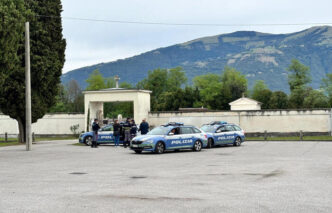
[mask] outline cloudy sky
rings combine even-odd
[[[163,47],[192,40],[200,37],[209,36],[243,30],[252,30],[273,33],[286,33],[299,31],[310,27],[310,25],[272,25],[276,24],[330,23],[332,23],[332,0],[326,0],[214,0],[95,0],[62,0],[64,12],[62,13],[63,19],[64,36],[67,40],[66,61],[63,73],[81,67],[103,62],[108,62],[133,56],[156,48]],[[180,23],[234,25],[232,26],[183,26],[161,25],[144,25],[68,19],[72,17],[87,19],[145,22]],[[255,26],[255,24],[269,24],[262,26]]]

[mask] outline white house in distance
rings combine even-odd
[[[243,96],[243,97],[236,100],[228,104],[231,106],[231,110],[233,111],[238,110],[261,110],[261,107],[262,103],[252,99],[248,98],[247,98]]]

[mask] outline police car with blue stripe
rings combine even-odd
[[[202,147],[207,147],[207,135],[199,129],[193,126],[187,125],[183,125],[183,123],[178,123],[172,122],[165,125],[159,126],[153,129],[145,135],[137,136],[131,141],[130,148],[137,153],[141,153],[143,151],[148,151],[160,154],[167,150],[191,149],[194,151],[201,151]]]
[[[109,125],[102,127],[98,132],[98,138],[97,143],[100,144],[107,144],[114,143],[113,126],[114,125]],[[92,142],[93,133],[92,131],[90,132],[82,133],[79,137],[79,143],[83,143],[89,146],[91,146]],[[123,137],[121,134],[119,143],[122,144],[123,142]]]
[[[236,146],[240,146],[243,141],[244,143],[245,139],[245,132],[238,126],[234,124],[230,124],[226,122],[222,121],[215,121],[208,124],[202,126],[201,129],[203,131],[207,134],[208,138],[208,141],[207,148],[210,148],[214,146],[221,145],[228,145],[230,144]]]

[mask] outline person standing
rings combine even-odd
[[[123,126],[124,132],[124,140],[123,144],[124,148],[128,148],[126,147],[129,146],[130,138],[130,128],[131,130],[130,118],[127,118],[127,119]]]
[[[98,132],[98,131],[100,128],[100,127],[98,123],[98,119],[94,119],[94,121],[92,125],[93,134],[92,145],[91,143],[91,148],[97,148]]]
[[[115,147],[118,147],[119,146],[119,142],[121,131],[121,126],[118,122],[118,120],[115,120],[114,124],[113,125],[113,133],[114,137]]]
[[[149,126],[148,121],[147,123],[145,118],[144,118],[141,123],[139,127],[139,128],[138,132],[139,130],[143,136],[144,135],[147,134],[149,130]]]
[[[130,141],[135,137],[136,137],[137,133],[137,127],[134,120],[131,120],[130,123],[131,123],[130,136],[131,134]]]

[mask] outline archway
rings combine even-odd
[[[102,119],[104,118],[103,108],[104,102],[133,102],[134,120],[139,123],[143,118],[147,118],[150,110],[150,95],[152,92],[148,90],[129,89],[117,88],[111,88],[95,91],[83,91],[84,96],[85,108],[85,131],[90,129],[91,120],[95,118]]]

